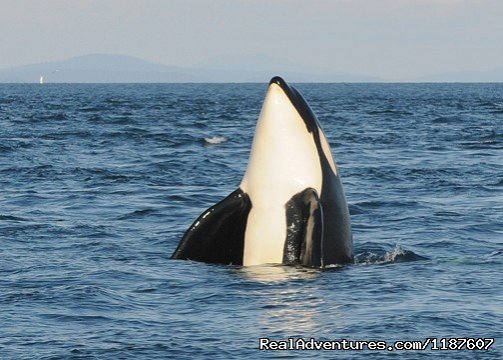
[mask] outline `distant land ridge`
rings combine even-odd
[[[204,83],[249,82],[267,82],[272,76],[279,75],[288,78],[290,82],[503,82],[503,67],[487,71],[476,71],[454,72],[409,79],[384,79],[376,77],[334,71],[326,68],[299,65],[288,59],[264,54],[240,54],[221,56],[208,59],[195,65],[186,67],[165,65],[146,61],[133,56],[113,54],[90,54],[70,58],[62,61],[45,62],[8,68],[0,70],[0,83],[37,83],[42,75],[45,83],[173,83],[196,82]]]

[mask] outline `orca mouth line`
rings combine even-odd
[[[278,85],[282,89],[289,99],[303,120],[307,128],[310,133],[317,133],[319,127],[317,122],[316,117],[311,109],[305,100],[295,88],[288,85],[284,79],[279,76],[275,76],[270,80],[269,85],[274,84]]]

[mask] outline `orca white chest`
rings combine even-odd
[[[252,206],[247,221],[244,243],[243,265],[251,265],[269,263],[281,263],[287,230],[287,221],[285,213],[285,205],[294,195],[309,187],[321,192],[322,175],[319,155],[313,138],[313,134],[308,131],[304,122],[281,88],[273,84],[266,97],[257,126],[247,170],[240,187],[250,198]]]

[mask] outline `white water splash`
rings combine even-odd
[[[204,138],[205,143],[212,145],[215,145],[220,144],[227,141],[227,138],[226,138],[222,136],[214,136],[210,138]]]
[[[398,258],[402,256],[406,255],[406,253],[400,244],[396,244],[395,248],[392,251],[388,252],[384,255],[384,262],[393,262]]]

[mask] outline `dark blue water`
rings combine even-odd
[[[501,359],[503,335],[503,84],[301,84],[297,86],[319,117],[340,168],[352,216],[356,264],[324,271],[281,266],[235,267],[169,260],[187,226],[206,208],[237,188],[243,174],[266,84],[180,85],[46,85],[0,85],[0,359],[116,359],[343,358],[413,358]],[[424,340],[428,338],[497,338],[489,351],[258,351],[259,337],[281,340],[291,337],[324,340]]]

